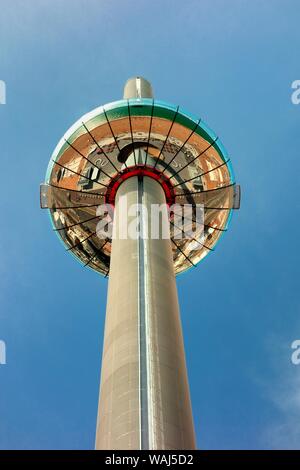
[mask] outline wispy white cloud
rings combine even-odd
[[[267,383],[264,380],[262,384],[265,396],[273,405],[275,409],[277,417],[268,423],[263,430],[261,436],[262,442],[265,448],[276,449],[300,449],[300,365],[292,365],[291,356],[293,351],[290,346],[292,342],[295,338],[291,338],[290,342],[281,338],[275,340],[274,336],[268,346],[268,349],[273,349],[272,360],[276,369],[275,379]],[[273,348],[269,347],[272,342]],[[300,327],[298,330],[300,338]]]

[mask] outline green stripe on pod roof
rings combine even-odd
[[[77,138],[87,133],[82,123],[92,132],[94,128],[107,123],[107,118],[110,122],[130,116],[150,116],[153,112],[153,117],[165,119],[171,122],[175,119],[175,122],[193,131],[198,120],[184,109],[179,108],[177,113],[177,107],[169,103],[163,101],[146,98],[135,98],[128,100],[118,100],[99,107],[84,115],[70,127],[58,144],[52,155],[52,159],[57,160],[69,146],[66,140],[73,144]],[[217,135],[201,120],[194,132],[210,143],[218,153],[224,162],[228,159],[228,155],[222,143],[217,139]],[[50,161],[50,167],[52,166]]]

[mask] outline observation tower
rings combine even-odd
[[[227,228],[233,209],[239,209],[240,187],[235,183],[229,156],[218,137],[202,121],[179,107],[154,99],[151,84],[140,76],[126,81],[123,99],[97,108],[79,119],[65,134],[53,152],[40,194],[41,207],[48,209],[54,230],[69,252],[84,265],[109,278],[96,437],[96,449],[195,449],[196,447],[175,276],[195,266],[212,251]],[[137,237],[124,236],[124,229],[131,228],[137,220]],[[153,220],[153,206],[160,208],[159,217]],[[158,236],[150,236],[150,227],[158,228]],[[189,215],[182,215],[181,208],[189,207]],[[200,223],[197,214],[198,207],[203,209]],[[113,208],[112,216],[108,208]]]

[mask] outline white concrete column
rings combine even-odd
[[[141,236],[134,239],[121,239],[118,235],[113,239],[110,268],[104,342],[96,440],[96,449],[195,449],[195,440],[182,334],[170,238],[165,239],[161,236],[157,239],[145,239]],[[165,204],[164,191],[158,182],[148,177],[131,177],[123,182],[116,194],[114,228],[116,234],[120,226],[125,220],[125,211],[119,211],[122,196],[126,196],[128,208],[133,204],[143,203],[141,227],[145,234],[147,226],[151,226],[151,204]],[[164,212],[163,219],[168,216]]]

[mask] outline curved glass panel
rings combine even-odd
[[[109,272],[111,240],[98,237],[97,226],[102,217],[97,214],[97,207],[105,202],[108,189],[120,176],[124,170],[131,166],[141,166],[141,162],[136,161],[127,158],[127,149],[143,148],[147,155],[143,165],[160,173],[171,183],[175,197],[175,203],[181,205],[188,204],[192,206],[201,205],[204,209],[203,231],[196,230],[192,238],[172,239],[175,272],[179,273],[195,265],[212,251],[227,227],[231,216],[232,209],[237,207],[239,196],[235,189],[233,172],[227,151],[215,133],[203,122],[183,109],[163,101],[146,98],[126,100],[119,100],[97,108],[83,116],[67,131],[54,150],[47,169],[46,182],[41,191],[41,207],[47,207],[55,230],[67,249],[85,265],[105,275]],[[192,230],[194,222],[192,217],[190,224]],[[170,218],[170,224],[174,223],[174,219]]]

